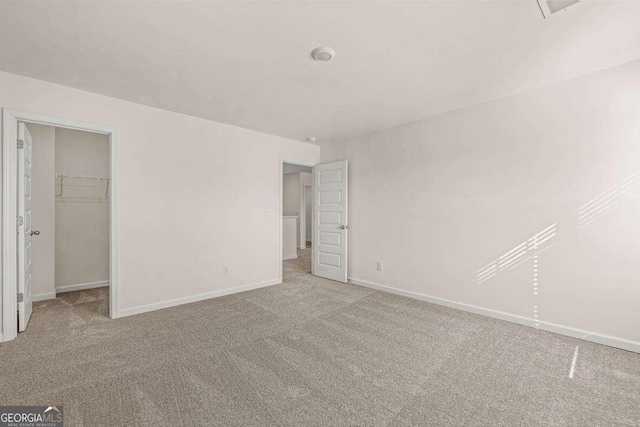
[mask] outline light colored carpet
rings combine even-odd
[[[104,289],[66,294],[54,301],[37,304],[29,328],[14,341],[0,345],[0,404],[63,405],[68,426],[197,425],[364,425],[501,425],[506,426],[539,425],[599,426],[640,425],[640,355],[384,293],[315,278],[309,274],[309,249],[300,251],[299,259],[284,262],[284,284],[117,320],[107,319],[107,295]],[[576,345],[579,349],[573,378],[568,378]]]

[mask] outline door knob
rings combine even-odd
[[[349,228],[347,226],[343,225],[342,226],[341,224],[340,229],[344,229],[342,230]]]
[[[35,235],[37,235],[35,236],[40,235],[40,231],[36,230],[35,231],[31,231],[31,236]]]

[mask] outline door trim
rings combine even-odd
[[[283,182],[284,164],[286,163],[301,166],[314,167],[319,163],[310,162],[306,161],[280,157],[279,178],[279,222],[278,226],[279,240],[279,257],[278,261],[279,269],[279,283],[282,283],[283,279],[283,268],[282,264],[283,260],[283,226],[282,228],[283,220]],[[296,238],[296,247],[299,247],[299,242]],[[313,184],[313,173],[312,175],[312,186]],[[298,217],[300,220],[300,215]]]
[[[14,110],[4,108],[2,115],[3,128],[2,135],[3,154],[2,165],[3,186],[2,207],[2,243],[3,247],[2,290],[2,341],[9,341],[17,337],[17,190],[17,122],[22,122],[53,126],[108,135],[110,146],[110,257],[110,298],[109,318],[119,318],[118,305],[118,287],[119,283],[118,252],[119,245],[118,234],[119,179],[118,174],[118,128],[109,126]]]

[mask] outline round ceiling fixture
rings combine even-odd
[[[336,54],[334,50],[328,47],[319,47],[315,49],[311,52],[311,57],[317,61],[326,62],[330,61],[334,58]]]

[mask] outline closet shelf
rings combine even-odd
[[[91,176],[75,175],[57,174],[55,178],[55,195],[58,200],[68,199],[79,200],[108,200],[109,197],[110,181],[109,177]]]

